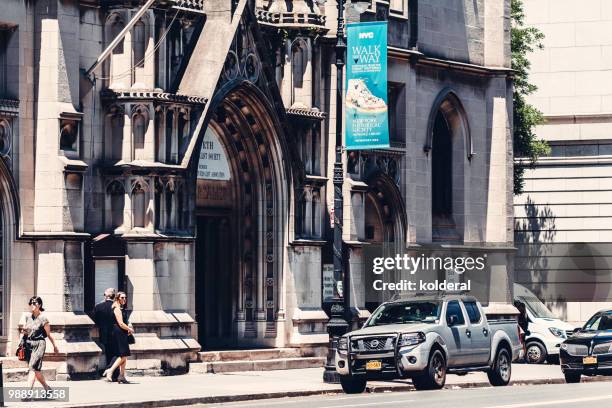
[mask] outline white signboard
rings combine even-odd
[[[119,279],[118,260],[101,260],[99,259],[95,261],[95,281],[94,286],[96,302],[103,300],[103,293],[108,288],[114,288],[118,291]]]
[[[323,301],[328,302],[334,299],[334,287],[335,283],[334,278],[334,268],[333,264],[323,264]]]
[[[199,157],[197,176],[198,179],[217,180],[230,180],[231,177],[229,165],[225,151],[215,131],[210,127],[208,127],[205,133]]]

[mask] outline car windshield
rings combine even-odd
[[[521,296],[517,299],[524,303],[525,303],[530,312],[534,315],[535,318],[546,318],[555,319],[557,318],[538,298],[530,296]]]
[[[608,331],[612,330],[612,313],[608,312],[601,314],[597,314],[590,318],[587,322],[583,327],[583,331],[598,331],[596,330],[604,331]]]
[[[377,309],[368,321],[367,326],[374,326],[392,324],[399,324],[417,322],[434,323],[439,319],[441,306],[440,302],[430,301],[423,301],[421,302],[408,302],[384,304]]]

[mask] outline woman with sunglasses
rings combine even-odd
[[[120,374],[116,381],[119,383],[128,383],[125,377],[125,369],[127,358],[130,354],[128,336],[134,333],[133,329],[127,325],[127,312],[125,309],[127,302],[127,295],[123,292],[118,292],[113,303],[112,308],[115,318],[115,322],[112,331],[112,340],[114,344],[116,359],[112,366],[103,373],[107,381],[112,382],[112,376],[114,371],[118,368],[120,369]]]
[[[30,388],[34,387],[35,380],[38,380],[45,390],[49,390],[50,388],[45,379],[41,370],[46,347],[46,338],[49,338],[53,346],[54,353],[58,354],[58,349],[54,338],[51,333],[49,321],[43,313],[43,302],[40,297],[32,296],[29,301],[31,315],[27,317],[24,325],[22,331],[31,350],[29,365],[28,384]]]

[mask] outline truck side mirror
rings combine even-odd
[[[577,333],[581,331],[583,329],[580,327],[578,327],[574,329],[573,332],[573,333]]]

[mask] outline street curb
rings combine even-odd
[[[200,404],[208,404],[251,401],[267,399],[274,399],[323,395],[327,394],[332,395],[345,394],[341,389],[334,390],[314,390],[249,394],[200,397],[180,398],[156,401],[121,402],[97,403],[81,405],[62,405],[62,407],[81,408],[132,408],[145,407],[149,408],[158,407],[180,406]],[[374,393],[411,391],[416,390],[412,384],[404,384],[406,385],[372,386],[367,387],[366,393]],[[516,386],[555,384],[565,384],[565,380],[561,378],[547,379],[523,380],[511,381],[510,386]],[[464,382],[466,383],[450,384],[445,386],[444,389],[470,388],[478,388],[493,387],[487,382]],[[612,381],[612,377],[583,377],[582,382],[601,382]]]

